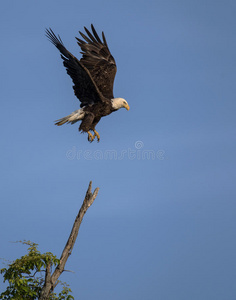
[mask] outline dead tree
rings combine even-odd
[[[82,222],[84,216],[89,207],[91,206],[97,196],[99,189],[100,188],[96,188],[92,194],[92,181],[90,181],[83,203],[76,218],[74,223],[69,237],[65,247],[61,255],[60,261],[56,268],[55,269],[52,275],[51,274],[51,266],[49,263],[47,266],[45,274],[45,279],[44,286],[43,286],[39,300],[48,300],[50,295],[50,293],[52,293],[58,282],[58,280],[63,271],[68,258],[72,252],[73,247],[77,238],[80,226]]]

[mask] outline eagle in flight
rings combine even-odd
[[[57,37],[54,33],[51,28],[46,29],[46,36],[56,47],[61,52],[61,56],[64,65],[73,82],[74,93],[81,103],[80,108],[67,116],[55,121],[58,126],[68,123],[74,124],[78,121],[82,121],[79,127],[79,131],[88,133],[88,141],[92,142],[97,136],[97,141],[100,141],[100,136],[95,129],[96,126],[102,117],[106,116],[123,107],[129,110],[129,106],[126,100],[122,98],[114,98],[113,91],[113,87],[115,76],[117,70],[116,63],[110,52],[103,31],[102,34],[102,41],[99,37],[93,25],[91,25],[92,33],[85,27],[84,28],[87,35],[79,32],[83,39],[76,38],[81,49],[82,58],[79,60],[66,49],[59,35]]]

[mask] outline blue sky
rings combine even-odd
[[[101,187],[97,199],[84,218],[74,250],[65,268],[76,272],[63,274],[61,280],[69,282],[75,299],[186,300],[235,299],[236,253],[235,153],[236,37],[236,1],[189,1],[185,0],[145,1],[43,1],[5,1],[1,3],[0,17],[1,39],[1,130],[2,134],[1,157],[1,257],[12,260],[24,254],[26,249],[22,246],[10,242],[24,239],[36,242],[42,252],[50,251],[59,256],[65,244],[87,188],[89,181],[93,180],[93,188]],[[78,134],[78,125],[55,127],[53,121],[70,113],[78,108],[79,102],[73,94],[72,83],[64,68],[58,50],[49,43],[44,35],[45,28],[50,27],[59,34],[68,50],[80,57],[75,38],[85,25],[89,27],[92,22],[99,34],[104,31],[111,51],[116,60],[118,68],[114,90],[115,96],[125,98],[131,107],[130,111],[122,110],[105,118],[98,124],[97,129],[101,136],[100,143],[88,143],[86,135]]]

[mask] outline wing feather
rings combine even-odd
[[[94,24],[91,24],[91,28],[94,35],[98,42],[98,43],[102,44],[102,43],[93,25]]]
[[[86,27],[84,27],[85,30],[90,39],[95,43],[97,43],[97,41],[96,40]]]
[[[93,43],[92,42],[86,35],[79,31],[80,35],[89,43]]]
[[[102,32],[102,36],[104,45],[108,48],[108,47],[105,36],[104,32]]]
[[[103,43],[97,33],[93,25],[91,25],[92,34],[85,26],[85,29],[87,36],[83,33],[79,32],[82,37],[85,41],[78,38],[76,38],[80,47],[82,51],[82,57],[80,61],[88,70],[90,74],[97,86],[99,90],[104,97],[109,99],[114,98],[113,89],[114,81],[117,69],[115,61],[109,50],[104,33],[102,31],[102,35]]]
[[[52,44],[54,44],[61,53],[61,58],[63,59],[63,63],[74,84],[73,88],[75,94],[81,102],[81,107],[99,102],[104,100],[104,98],[97,87],[94,81],[86,67],[74,56],[66,49],[59,35],[58,38],[50,27],[49,29],[46,29],[46,35]]]

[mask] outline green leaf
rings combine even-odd
[[[20,258],[8,264],[8,268],[4,268],[0,269],[0,272],[3,276],[3,281],[9,284],[4,292],[0,293],[0,299],[7,300],[17,300],[26,299],[35,300],[39,298],[45,279],[44,273],[40,273],[40,271],[45,271],[47,265],[51,263],[51,266],[55,267],[59,264],[60,260],[54,255],[50,252],[48,252],[41,254],[37,247],[39,245],[30,241],[19,241],[24,245],[28,245],[28,253]],[[71,291],[66,283],[62,283],[59,281],[62,287],[61,291],[57,296],[56,293],[51,293],[50,299],[61,300],[65,299],[68,300],[75,298],[71,295],[70,296]]]

